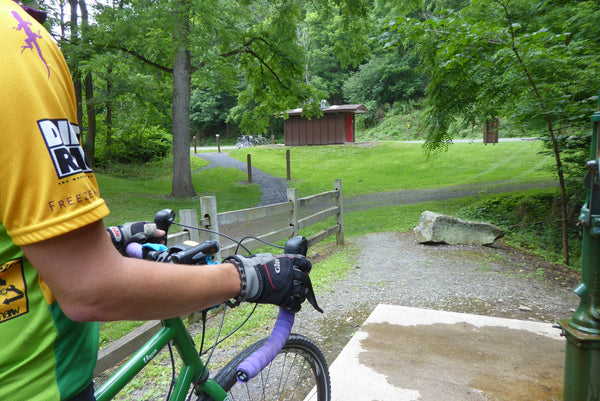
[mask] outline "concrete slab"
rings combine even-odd
[[[330,367],[332,386],[332,401],[473,401],[478,400],[517,401],[562,400],[565,342],[560,333],[552,324],[388,305],[378,305]]]

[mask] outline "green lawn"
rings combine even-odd
[[[252,157],[252,165],[275,176],[286,178],[286,149],[291,152],[291,177],[290,186],[298,188],[299,196],[303,197],[333,189],[333,182],[337,177],[342,179],[344,197],[349,198],[365,194],[410,189],[439,188],[470,184],[504,182],[520,183],[552,180],[552,158],[539,155],[540,143],[535,141],[518,141],[485,146],[481,143],[457,143],[450,146],[448,152],[426,155],[421,144],[383,142],[371,145],[348,145],[293,147],[261,147],[229,151],[231,156],[245,162],[249,153]],[[216,196],[219,212],[254,207],[260,200],[262,194],[257,184],[246,184],[247,176],[239,170],[218,168],[199,171],[193,174],[193,183],[198,196],[191,198],[178,198],[171,196],[171,171],[169,165],[147,170],[150,177],[140,178],[120,178],[97,173],[101,194],[111,208],[111,215],[106,219],[107,224],[116,224],[126,221],[151,220],[155,212],[164,208],[176,210],[200,207],[199,197],[209,195]],[[368,219],[361,226],[361,231],[379,229],[379,224],[367,224],[372,219]],[[202,159],[192,158],[194,171],[207,164]]]
[[[550,157],[539,155],[540,143],[536,141],[518,141],[485,146],[481,143],[457,143],[450,146],[448,152],[426,155],[421,144],[384,142],[371,145],[340,145],[297,147],[265,147],[235,150],[230,152],[230,156],[246,162],[247,154],[251,154],[253,166],[274,175],[286,178],[286,150],[290,149],[291,186],[297,187],[301,197],[333,189],[333,179],[342,178],[344,196],[353,197],[363,194],[411,189],[438,188],[469,184],[486,183],[505,181],[514,182],[531,182],[552,179],[551,167],[553,162]]]
[[[101,195],[107,203],[111,211],[110,216],[105,220],[108,225],[120,224],[127,221],[152,220],[155,213],[164,208],[169,208],[176,211],[182,209],[200,209],[199,197],[204,196],[217,196],[220,211],[225,211],[253,207],[261,200],[261,192],[258,184],[246,184],[247,176],[242,172],[234,168],[220,169],[210,169],[195,173],[192,177],[197,196],[192,198],[180,198],[171,196],[171,176],[165,176],[148,179],[134,179],[118,178],[103,174],[97,174]]]

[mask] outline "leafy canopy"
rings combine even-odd
[[[499,116],[507,117],[512,123],[520,123],[522,128],[537,129],[543,128],[546,115],[550,115],[555,126],[573,131],[587,124],[595,103],[599,70],[600,43],[596,40],[599,30],[600,5],[593,1],[551,1],[542,2],[535,0],[492,1],[472,0],[463,8],[455,9],[440,7],[432,14],[427,7],[415,8],[412,12],[390,20],[387,45],[400,45],[418,54],[421,59],[421,66],[430,79],[426,94],[426,104],[429,150],[444,146],[453,138],[453,126],[487,122]],[[532,88],[531,81],[536,83],[539,90],[537,95]],[[441,2],[424,2],[429,4]]]

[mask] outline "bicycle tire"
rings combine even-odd
[[[328,365],[322,352],[314,342],[305,336],[297,334],[291,334],[283,348],[273,361],[258,375],[247,383],[241,383],[237,381],[236,371],[239,364],[264,343],[266,339],[261,340],[249,347],[243,350],[215,375],[214,379],[228,394],[232,401],[255,401],[259,400],[272,401],[284,399],[290,401],[298,400],[323,401],[331,401],[331,388]],[[198,397],[198,401],[208,401],[213,400],[208,395],[202,394]]]

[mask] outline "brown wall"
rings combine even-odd
[[[291,116],[284,122],[284,128],[285,146],[291,146],[314,145],[339,144],[346,143],[346,113],[332,113],[325,114],[320,118],[314,118],[310,120],[300,116]]]

